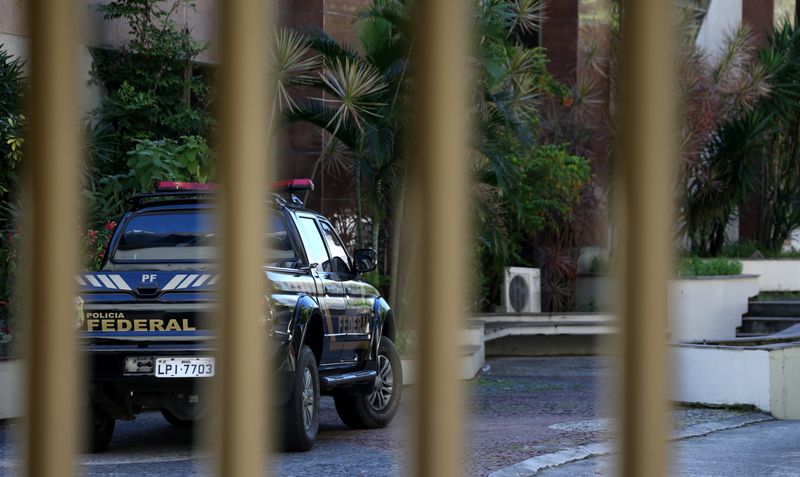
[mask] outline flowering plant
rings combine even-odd
[[[116,221],[109,221],[100,229],[89,228],[85,233],[83,237],[84,250],[83,259],[84,265],[87,270],[99,270],[104,260],[107,247],[117,225]]]

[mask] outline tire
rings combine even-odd
[[[355,395],[349,394],[339,394],[334,396],[335,407],[342,422],[349,427],[358,429],[373,428],[381,428],[387,426],[396,414],[401,397],[403,380],[400,356],[393,342],[386,337],[382,337],[380,342],[378,358],[378,376],[371,391],[367,393]]]
[[[92,409],[89,416],[89,433],[88,440],[89,452],[94,453],[99,453],[107,450],[111,441],[115,427],[115,419],[111,417],[106,413],[98,409]]]
[[[319,426],[320,391],[319,376],[316,359],[309,346],[303,345],[299,354],[291,388],[291,395],[289,401],[282,409],[284,440],[284,450],[295,452],[304,452],[311,449],[316,439]]]
[[[176,427],[188,428],[193,426],[196,420],[190,419],[183,419],[178,417],[170,411],[164,408],[160,409],[162,415],[169,424]]]

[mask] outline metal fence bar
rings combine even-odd
[[[74,337],[74,273],[77,268],[78,230],[75,220],[78,214],[79,160],[77,90],[77,16],[76,3],[71,0],[32,0],[29,4],[29,18],[31,29],[31,78],[30,131],[28,137],[29,168],[28,187],[32,201],[27,204],[29,212],[25,226],[26,254],[28,267],[25,286],[28,341],[26,395],[25,474],[31,476],[71,475],[77,434],[78,410],[77,391],[80,375]]]
[[[222,257],[222,296],[217,324],[221,340],[219,363],[217,414],[221,431],[217,437],[217,474],[223,476],[254,476],[264,474],[266,441],[265,422],[269,409],[266,403],[265,333],[258,318],[263,315],[265,280],[262,268],[265,210],[264,206],[269,134],[266,128],[268,92],[266,80],[266,40],[272,26],[265,0],[228,0],[220,2],[222,21],[220,104],[220,157]]]
[[[463,394],[460,382],[459,337],[460,325],[465,315],[467,263],[466,257],[469,172],[466,143],[467,121],[467,51],[469,43],[467,32],[467,10],[469,3],[462,0],[427,0],[419,2],[416,23],[419,28],[416,94],[419,101],[415,110],[415,130],[411,178],[419,195],[420,257],[418,300],[418,328],[416,437],[416,474],[422,476],[452,476],[461,474],[461,457],[463,409]]]
[[[623,62],[623,124],[621,178],[624,219],[621,249],[623,254],[624,298],[622,305],[623,336],[622,341],[622,416],[620,430],[621,455],[620,475],[628,477],[656,477],[666,475],[666,440],[668,429],[668,387],[666,334],[668,295],[668,279],[671,269],[671,254],[673,231],[672,194],[673,158],[673,84],[671,30],[672,1],[625,0],[622,20]]]

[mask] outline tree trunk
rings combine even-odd
[[[396,301],[398,290],[400,275],[400,265],[399,263],[401,236],[403,232],[403,226],[405,203],[406,184],[405,171],[404,176],[399,185],[396,200],[396,207],[391,230],[392,235],[391,242],[391,268],[390,289],[389,298],[390,302]]]
[[[372,214],[372,241],[371,248],[377,252],[379,248],[379,242],[381,222],[377,211]],[[380,262],[377,268],[379,273],[382,271]],[[385,268],[385,261],[383,265]]]
[[[363,216],[362,203],[361,176],[360,164],[356,163],[355,180],[356,209],[357,217],[356,225],[357,241],[357,248],[363,248],[364,244]]]

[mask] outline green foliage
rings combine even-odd
[[[765,251],[779,251],[793,229],[800,225],[800,138],[800,84],[797,80],[800,75],[800,28],[787,21],[776,29],[768,47],[760,52],[760,57],[770,77],[771,93],[760,103],[749,119],[752,123],[761,121],[753,135],[761,132],[757,147],[750,150],[750,158],[757,160],[756,175],[759,179],[754,185],[751,196],[756,197],[761,211],[756,240]]]
[[[688,257],[680,260],[678,267],[678,275],[690,277],[705,276],[716,276],[737,275],[742,273],[742,263],[737,260],[722,258],[717,258],[705,259],[697,257]]]
[[[160,139],[156,140],[140,139],[135,142],[135,148],[127,153],[126,172],[102,176],[95,179],[86,193],[90,200],[90,217],[103,217],[118,216],[125,210],[125,201],[132,191],[151,192],[157,180],[200,182],[208,182],[214,179],[216,174],[213,153],[201,136],[186,136],[178,139]]]
[[[760,302],[767,301],[800,301],[800,292],[761,292],[756,296],[750,299],[753,301]]]
[[[716,255],[722,252],[726,227],[738,206],[744,203],[755,206],[759,212],[755,238],[759,252],[765,256],[779,255],[784,242],[794,228],[800,226],[800,158],[800,84],[796,81],[800,74],[800,30],[788,20],[775,28],[768,46],[758,51],[758,61],[768,85],[766,94],[760,94],[754,107],[745,109],[742,114],[732,117],[712,139],[705,152],[702,172],[688,188],[685,216],[694,251],[706,255]]]
[[[108,21],[123,20],[129,27],[129,42],[118,50],[93,49],[92,79],[106,87],[108,92],[99,108],[92,113],[88,134],[88,152],[92,160],[85,192],[90,207],[89,222],[97,226],[123,212],[126,199],[135,192],[150,191],[156,180],[190,180],[204,182],[214,175],[214,157],[204,138],[208,136],[213,123],[210,107],[213,94],[195,60],[208,46],[193,39],[188,29],[176,23],[174,14],[181,6],[193,4],[183,0],[117,0],[95,6]]]
[[[727,258],[750,259],[800,259],[800,251],[796,250],[763,250],[757,242],[753,241],[742,241],[725,245],[721,251],[720,256]]]
[[[83,254],[83,264],[86,270],[98,271],[102,265],[108,245],[116,227],[117,223],[113,221],[109,221],[102,227],[98,229],[90,228],[84,233],[81,239],[84,247]]]
[[[611,269],[611,265],[608,258],[603,255],[595,255],[592,259],[587,273],[596,274],[606,274],[610,273]]]
[[[143,0],[118,0],[96,6],[106,20],[124,19],[130,26],[130,41],[119,50],[93,49],[94,61],[92,75],[94,80],[104,85],[109,92],[96,114],[99,119],[112,125],[119,137],[121,154],[131,150],[139,139],[176,138],[192,135],[205,135],[213,122],[208,110],[210,93],[199,68],[193,63],[198,54],[207,49],[207,45],[194,40],[187,29],[179,27],[170,16],[182,5],[191,3],[180,0],[165,1]]]
[[[22,109],[23,98],[26,87],[22,69],[24,64],[21,59],[12,57],[0,43],[0,196],[4,200],[8,200],[8,194],[17,182],[17,175],[16,170],[23,157],[24,135],[26,129],[27,121]]]

